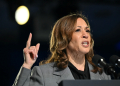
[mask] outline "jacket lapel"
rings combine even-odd
[[[59,84],[62,80],[74,80],[74,78],[69,68],[68,67],[62,70],[56,67],[52,68],[55,69],[53,71],[53,75],[58,76],[58,78],[56,82]]]
[[[64,69],[63,70],[56,67],[52,65],[53,67],[53,75],[56,76],[57,76],[56,83],[58,83],[58,84],[63,80],[75,80],[69,68],[70,67],[68,67]],[[91,72],[92,68],[93,69],[92,65],[88,62],[88,64],[90,75],[91,80],[101,80],[101,78],[99,74],[97,73],[99,72],[95,73]]]
[[[98,73],[94,73],[90,70],[93,70],[93,66],[88,62],[88,64],[90,75],[91,80],[101,80],[100,74],[97,72]]]

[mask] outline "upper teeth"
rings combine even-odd
[[[83,42],[83,44],[87,44],[87,42]]]

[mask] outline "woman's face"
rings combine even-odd
[[[69,49],[73,51],[80,52],[81,54],[85,54],[89,52],[90,48],[90,39],[91,41],[90,33],[90,29],[86,23],[82,18],[78,18],[77,21],[76,27],[72,35],[72,38],[68,46],[68,50]]]

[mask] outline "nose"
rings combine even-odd
[[[83,31],[82,34],[82,38],[86,38],[87,40],[88,36],[88,35],[86,31]]]
[[[84,35],[83,38],[88,38],[88,36]]]

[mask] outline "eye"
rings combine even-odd
[[[78,29],[74,32],[76,32],[80,31],[80,29]]]
[[[90,32],[90,30],[86,30],[86,32]]]

